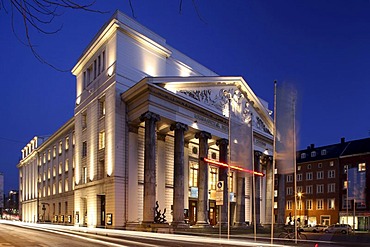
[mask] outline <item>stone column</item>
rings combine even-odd
[[[129,140],[128,153],[128,194],[127,192],[128,200],[128,208],[127,223],[129,224],[134,223],[138,224],[139,212],[137,205],[138,201],[138,197],[137,193],[138,189],[138,126],[134,125],[129,125],[129,132],[128,136]]]
[[[253,195],[255,199],[255,205],[253,205],[257,208],[255,209],[256,215],[256,222],[254,222],[257,226],[260,225],[261,221],[261,214],[260,210],[261,200],[260,196],[261,194],[261,181],[260,176],[255,176],[255,178],[254,191]],[[254,155],[255,155],[254,170],[259,171],[261,171],[260,158],[260,152],[255,152]]]
[[[184,221],[184,132],[188,130],[188,126],[182,123],[177,122],[177,123],[171,125],[170,129],[175,131],[174,154],[174,180],[173,203],[173,220],[172,224],[176,227],[183,227],[186,225]]]
[[[273,218],[272,217],[272,207],[274,206],[273,199],[274,198],[272,194],[274,192],[274,188],[272,188],[273,176],[273,169],[271,159],[270,161],[269,156],[265,156],[266,168],[266,190],[265,203],[266,201],[265,207],[265,211],[266,211],[265,215],[266,215],[264,224],[268,224],[267,225],[271,224]]]
[[[197,217],[197,221],[195,226],[200,227],[209,227],[208,212],[207,210],[208,206],[208,164],[200,159],[199,160],[198,184],[198,194]],[[199,159],[200,158],[208,157],[208,141],[211,137],[210,133],[203,131],[196,133],[195,137],[199,139]]]
[[[245,219],[245,176],[244,172],[238,172],[237,175],[237,188],[236,207],[236,219],[235,226],[238,227],[244,227],[246,226]]]
[[[140,121],[145,121],[145,140],[144,163],[144,196],[143,219],[143,223],[153,223],[155,215],[156,189],[156,168],[155,164],[156,158],[156,122],[160,120],[160,116],[157,114],[148,111],[140,116]]]
[[[226,167],[219,167],[219,181],[224,181],[223,201],[223,205],[221,207],[221,213],[220,211],[221,217],[221,222],[218,222],[219,225],[221,223],[222,228],[227,226],[228,218],[228,199],[229,201],[228,194],[229,187],[228,184],[228,168]],[[226,139],[220,139],[219,141],[218,139],[216,143],[219,147],[219,161],[224,163],[228,163],[228,140]]]

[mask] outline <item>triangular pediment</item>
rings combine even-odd
[[[271,135],[273,123],[269,113],[270,112],[258,97],[253,92],[242,77],[158,77],[154,78],[149,78],[148,83],[158,86],[175,94],[179,97],[184,98],[204,108],[206,108],[220,115],[227,116],[227,106],[230,95],[236,96],[244,98],[246,103],[249,103],[252,114],[253,128],[257,129],[266,134]]]

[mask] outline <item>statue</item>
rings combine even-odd
[[[166,213],[166,209],[165,207],[163,213],[160,212],[162,211],[157,209],[159,209],[159,204],[157,200],[156,202],[156,208],[155,206],[156,216],[154,218],[154,223],[167,223],[165,214]]]

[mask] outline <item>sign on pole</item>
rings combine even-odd
[[[216,206],[222,206],[223,204],[224,185],[224,181],[218,181],[216,187]]]

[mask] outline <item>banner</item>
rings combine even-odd
[[[364,171],[359,172],[357,167],[355,168],[348,169],[348,200],[354,200],[359,203],[364,202],[365,202],[366,198],[365,187],[366,189],[366,172]]]
[[[285,84],[277,85],[275,82],[275,127],[276,131],[275,135],[276,154],[275,152],[276,167],[279,174],[286,174],[293,173],[295,169],[295,158],[296,146],[295,142],[296,138],[295,129],[295,118],[296,96],[296,92],[291,85]]]

